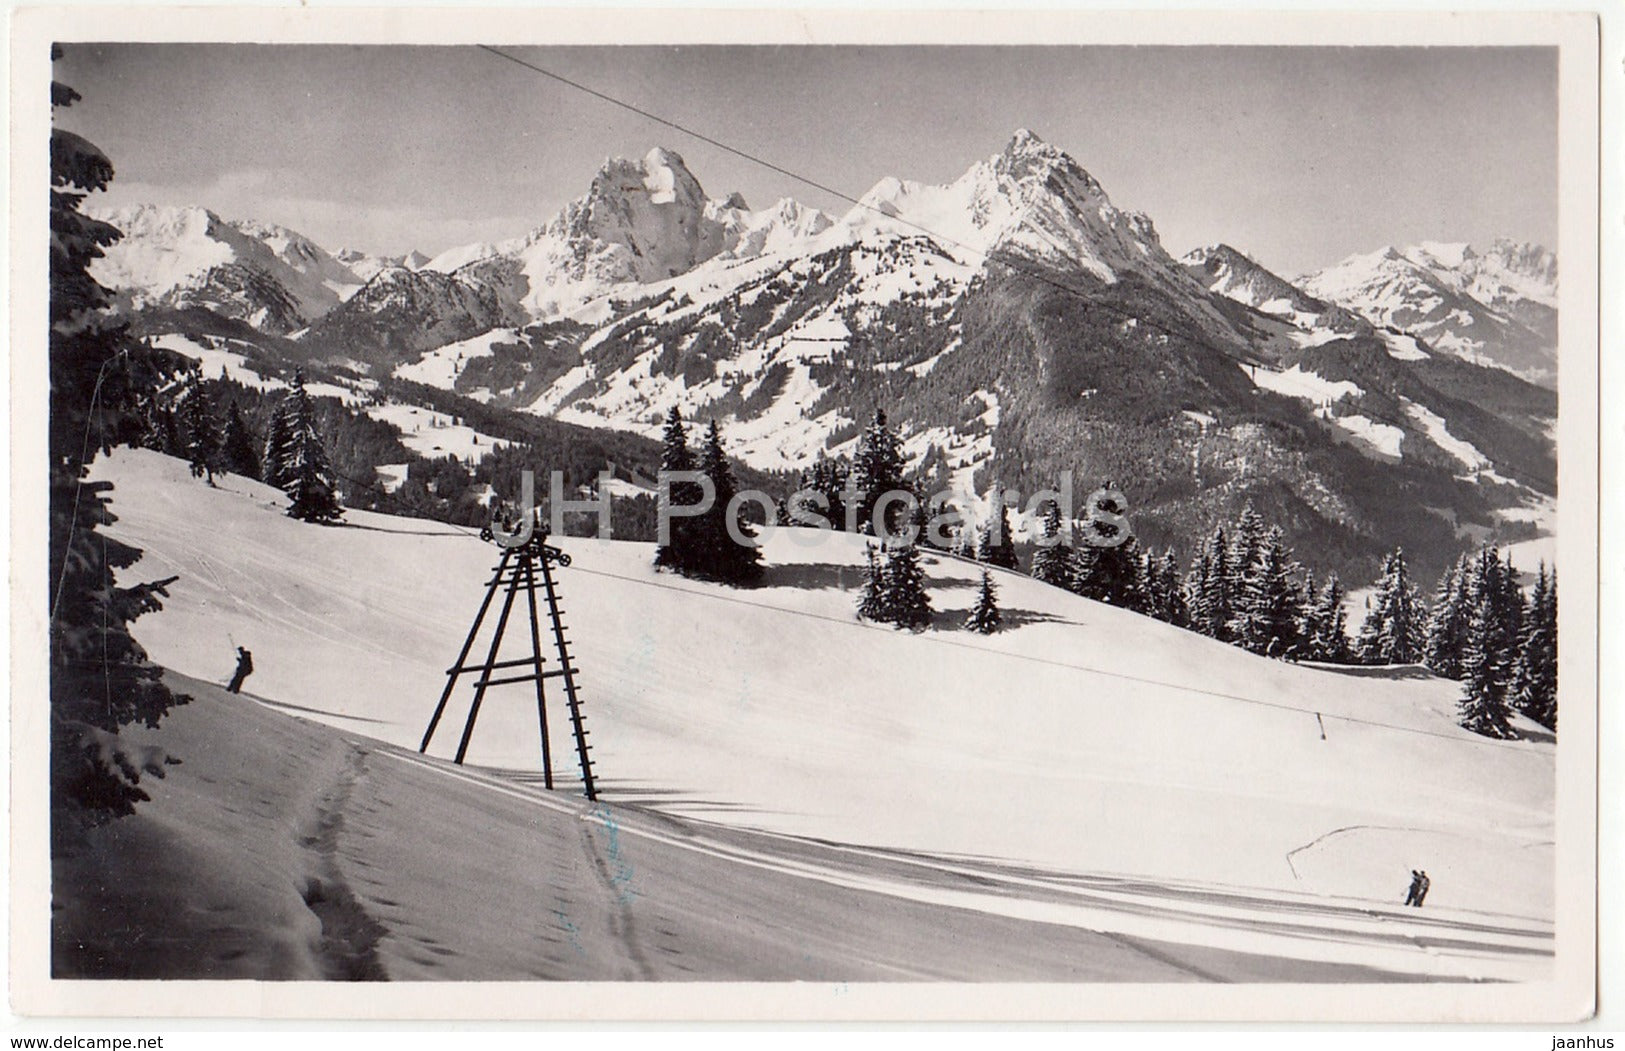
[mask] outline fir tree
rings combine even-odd
[[[1186,601],[1184,584],[1180,577],[1178,561],[1172,549],[1167,549],[1161,559],[1159,589],[1162,596],[1164,615],[1160,618],[1177,627],[1186,628],[1190,626],[1189,608]]]
[[[259,478],[261,469],[253,439],[235,400],[229,404],[222,435],[220,460],[223,469],[233,474],[248,478]]]
[[[967,559],[977,559],[982,543],[979,531],[973,523],[967,522],[955,528],[954,534],[955,540],[951,549],[952,553]]]
[[[142,421],[141,432],[137,440],[139,447],[150,449],[171,456],[181,455],[182,445],[174,412],[158,391],[141,398],[139,411]]]
[[[858,616],[862,619],[872,621],[886,621],[885,596],[885,579],[883,567],[875,548],[872,544],[865,544],[866,573],[858,604]]]
[[[913,500],[908,509],[908,525],[916,543],[923,547],[934,548],[939,547],[931,535],[929,525],[933,510],[941,510],[930,506],[929,495],[923,485],[916,484],[913,488]]]
[[[97,454],[140,439],[143,430],[142,405],[152,403],[161,378],[157,357],[104,314],[110,299],[88,270],[121,235],[118,230],[79,211],[87,194],[105,189],[114,175],[110,160],[90,142],[58,126],[51,133],[48,366],[49,370],[48,455],[49,714],[52,841],[55,849],[86,827],[133,811],[135,803],[149,798],[139,784],[143,772],[162,777],[162,764],[135,759],[119,744],[119,728],[132,722],[155,727],[172,706],[188,699],[172,693],[129,632],[129,623],[158,607],[169,580],[120,588],[115,571],[136,564],[142,552],[100,532],[116,520],[107,505],[111,482],[85,480],[89,464]],[[71,105],[80,96],[64,84],[51,82],[52,110]],[[53,45],[53,62],[63,53]]]
[[[1470,615],[1463,658],[1463,693],[1458,706],[1461,726],[1483,736],[1505,739],[1515,736],[1509,725],[1505,694],[1507,672],[1505,654],[1499,643],[1500,630],[1493,592],[1481,588]]]
[[[1300,614],[1298,623],[1299,655],[1301,659],[1314,661],[1323,660],[1315,643],[1319,625],[1320,609],[1313,570],[1305,568],[1302,581],[1297,584],[1300,608]]]
[[[1184,601],[1189,613],[1189,629],[1202,634],[1208,634],[1202,614],[1203,599],[1210,585],[1209,580],[1212,570],[1211,560],[1204,544],[1188,567],[1184,581]]]
[[[1192,571],[1193,584],[1190,600],[1192,628],[1205,635],[1223,641],[1231,640],[1230,623],[1234,610],[1229,572],[1230,560],[1226,535],[1223,526],[1215,528],[1205,545]]]
[[[913,544],[898,544],[888,550],[883,576],[882,601],[883,619],[899,627],[916,630],[928,627],[931,621],[932,611],[917,550]]]
[[[1068,587],[1072,574],[1072,550],[1068,541],[1071,530],[1070,523],[1066,524],[1064,536],[1062,518],[1058,502],[1050,501],[1046,506],[1042,530],[1043,542],[1039,544],[1033,555],[1031,573],[1034,578],[1053,586]]]
[[[1425,642],[1426,610],[1408,576],[1402,548],[1396,548],[1385,560],[1377,594],[1361,628],[1359,650],[1361,659],[1368,664],[1410,664],[1420,659]]]
[[[1001,616],[996,600],[996,590],[989,573],[983,569],[976,603],[966,617],[965,625],[968,630],[984,635],[991,634],[999,629],[1001,622]]]
[[[976,555],[978,561],[1001,568],[1016,570],[1018,566],[1008,509],[1002,487],[995,483],[989,492],[989,521],[987,527],[981,532]]]
[[[1347,628],[1347,616],[1344,606],[1346,593],[1337,575],[1331,574],[1314,602],[1315,614],[1313,620],[1314,628],[1311,646],[1317,660],[1333,663],[1350,664],[1354,658]]]
[[[1093,505],[1083,530],[1082,541],[1075,553],[1072,590],[1085,597],[1136,611],[1144,611],[1144,587],[1141,575],[1138,543],[1134,536],[1118,536],[1122,527],[1095,514],[1095,510],[1123,516],[1128,509],[1109,497]],[[1109,481],[1103,488],[1113,490]]]
[[[1555,731],[1557,724],[1557,658],[1556,579],[1555,572],[1549,579],[1543,561],[1530,600],[1512,686],[1512,703],[1515,708],[1539,724]]]
[[[201,376],[201,371],[195,368],[188,371],[179,406],[179,413],[183,430],[184,449],[194,478],[205,477],[209,485],[213,485],[213,474],[220,461],[221,439]]]
[[[905,488],[902,477],[904,465],[899,438],[888,426],[885,411],[877,409],[873,419],[863,434],[851,469],[858,494],[858,531],[868,534],[874,533],[873,514],[877,501],[887,493]],[[896,505],[890,505],[883,526],[887,535],[896,532],[901,509]]]
[[[820,457],[813,467],[809,484],[804,486],[822,494],[827,502],[827,509],[821,512],[829,521],[835,530],[845,530],[846,516],[845,495],[851,467],[842,459],[834,460]]]
[[[1155,619],[1163,620],[1162,613],[1164,605],[1160,591],[1160,572],[1157,561],[1148,549],[1138,553],[1134,562],[1134,583],[1136,608]]]
[[[1236,618],[1238,641],[1251,652],[1271,657],[1286,657],[1296,654],[1299,642],[1298,632],[1301,610],[1299,595],[1292,578],[1292,568],[1281,531],[1272,527],[1261,541],[1258,554],[1245,578]]]
[[[1499,627],[1500,637],[1510,653],[1519,645],[1524,633],[1525,599],[1519,583],[1519,574],[1514,566],[1509,550],[1499,576],[1500,587],[1496,608],[1500,623]]]
[[[326,449],[317,428],[314,405],[304,387],[302,373],[296,372],[289,390],[282,403],[288,431],[284,463],[278,466],[278,475],[284,479],[282,489],[290,500],[288,515],[302,521],[320,523],[336,520],[342,512]]]
[[[715,495],[712,506],[696,520],[694,557],[697,571],[718,580],[736,584],[757,580],[761,576],[760,549],[753,543],[736,543],[728,528],[728,508],[738,490],[733,474],[722,448],[719,428],[714,419],[709,424],[700,459],[700,470],[711,480]],[[757,534],[753,526],[745,520],[740,508],[733,510],[735,531],[747,541],[754,541]]]
[[[698,503],[704,493],[695,482],[674,480],[663,488],[663,499],[669,499],[670,505],[661,507],[662,514],[666,515],[669,529],[668,540],[656,549],[655,565],[683,572],[692,570],[697,564],[696,545],[698,526],[695,518],[670,515],[669,506],[691,506]],[[679,410],[674,406],[668,414],[664,433],[660,471],[674,473],[695,471],[695,461],[687,443],[687,432]]]
[[[797,505],[804,515],[817,515],[823,517],[834,530],[844,530],[845,511],[842,493],[847,479],[847,470],[844,463],[820,456],[809,469],[803,471],[796,482],[796,492],[805,494]],[[788,501],[780,501],[780,524],[813,528],[811,524],[793,519],[789,514],[790,506]],[[809,497],[813,492],[823,497],[825,504],[822,508]]]
[[[293,428],[291,417],[294,407],[288,396],[284,396],[271,414],[261,463],[262,469],[261,480],[277,489],[284,489],[290,479],[290,467],[292,458]],[[293,384],[303,391],[303,376],[301,371],[296,370]]]
[[[1454,565],[1443,574],[1435,591],[1433,605],[1429,616],[1424,658],[1426,665],[1437,674],[1447,678],[1460,679],[1462,675],[1462,662],[1472,605],[1470,590],[1472,574],[1472,563],[1467,555],[1462,555]]]
[[[1244,509],[1237,523],[1227,562],[1227,576],[1232,595],[1238,595],[1263,548],[1266,536],[1266,528],[1261,515],[1249,504]]]

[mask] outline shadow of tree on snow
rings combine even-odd
[[[1021,609],[1000,609],[1001,621],[999,631],[1007,631],[1034,623],[1072,623],[1066,618],[1043,612]],[[974,606],[961,609],[940,610],[933,613],[932,629],[942,631],[968,631],[964,622]]]
[[[1371,666],[1346,665],[1312,662],[1302,662],[1302,666],[1356,678],[1380,679],[1390,681],[1405,681],[1429,679],[1438,677],[1430,670],[1420,664]]]
[[[861,565],[818,563],[797,563],[765,566],[759,587],[792,587],[810,590],[828,589],[851,590],[855,592],[862,587],[867,573],[866,567]],[[963,577],[944,577],[930,576],[927,589],[975,586],[979,581]]]

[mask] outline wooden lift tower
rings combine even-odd
[[[481,539],[497,542],[503,552],[454,665],[447,670],[447,681],[420,746],[420,754],[428,749],[460,677],[473,674],[474,695],[454,760],[463,764],[486,693],[492,687],[533,682],[541,734],[541,753],[545,788],[553,789],[553,768],[544,685],[547,680],[561,679],[578,757],[585,797],[595,801],[597,796],[575,675],[580,674],[570,655],[552,566],[570,566],[569,555],[545,542],[546,534],[536,532],[533,511],[516,534],[508,534],[493,527],[482,530]],[[522,593],[529,616],[529,655],[499,661],[497,657],[515,605]],[[484,662],[467,663],[484,621],[500,590],[504,596]],[[537,598],[539,588],[546,606],[546,620],[559,666],[544,669],[542,625]]]

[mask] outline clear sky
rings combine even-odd
[[[1383,245],[1428,240],[1484,242],[1501,235],[1556,246],[1557,51],[1537,48],[985,47],[598,47],[513,48],[515,54],[856,197],[888,174],[928,182],[949,182],[1024,126],[1070,153],[1101,182],[1116,204],[1148,213],[1171,253],[1225,240],[1289,277]],[[476,49],[427,46],[71,45],[55,73],[85,97],[57,118],[107,151],[119,174],[107,203],[201,203],[230,218],[259,218],[291,226],[324,244],[392,254],[520,235],[582,193],[605,156],[639,156],[658,143],[680,152],[711,197],[739,189],[754,208],[788,195],[839,213],[847,207],[834,198]]]

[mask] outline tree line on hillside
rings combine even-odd
[[[606,448],[621,448],[616,438],[578,448],[568,443],[573,430],[531,432],[523,428],[497,428],[517,440],[490,441],[477,460],[451,455],[428,457],[404,446],[398,426],[368,415],[368,406],[312,395],[301,371],[295,369],[286,390],[266,389],[237,382],[223,369],[220,377],[206,380],[193,364],[184,368],[179,378],[142,397],[140,444],[190,461],[196,476],[209,480],[222,471],[287,488],[281,471],[268,472],[262,462],[268,445],[281,445],[286,412],[307,423],[292,426],[296,437],[315,433],[325,451],[330,482],[341,506],[478,528],[489,521],[495,503],[518,498],[522,470],[555,464],[572,499],[594,492]],[[653,542],[658,528],[653,493],[619,496],[611,502],[611,532],[615,538]],[[597,535],[597,517],[586,511],[568,510],[562,517],[566,535]],[[544,520],[550,520],[551,501],[545,488],[538,496]],[[386,482],[379,469],[384,467],[405,468]],[[451,416],[454,424],[473,423],[468,417]],[[455,399],[443,404],[452,409],[463,407]],[[292,395],[295,386],[305,389],[303,398]],[[302,515],[310,502],[296,501]]]
[[[1556,727],[1556,579],[1543,564],[1527,599],[1511,562],[1492,547],[1462,557],[1440,580],[1431,612],[1412,582],[1402,547],[1389,553],[1357,634],[1350,636],[1345,587],[1334,572],[1321,581],[1298,561],[1279,528],[1248,506],[1232,526],[1217,525],[1182,574],[1175,551],[1144,551],[1135,535],[1119,536],[1128,511],[1109,482],[1081,524],[1064,520],[1057,501],[1042,504],[1041,542],[1031,545],[1029,573],[1045,583],[1274,658],[1336,664],[1386,665],[1423,663],[1442,676],[1463,681],[1460,725],[1486,736],[1512,736],[1508,716],[1515,709],[1550,730]],[[817,494],[830,527],[873,534],[875,500],[886,491],[910,492],[912,502],[889,508],[881,520],[890,534],[904,523],[920,526],[944,509],[930,504],[918,473],[911,480],[898,436],[880,410],[862,433],[852,460],[821,458],[801,474],[799,489]],[[930,622],[930,602],[915,548],[938,546],[923,527],[911,541],[890,537],[881,551],[870,548],[857,610],[861,618],[916,629]],[[988,497],[988,522],[963,521],[951,534],[949,553],[1011,571],[1021,564],[1007,503],[996,482]],[[975,630],[997,630],[997,606],[990,578],[979,592]],[[779,524],[805,524],[784,499],[778,507]]]
[[[236,398],[229,400],[222,420],[199,367],[193,366],[167,388],[159,388],[141,399],[142,430],[140,445],[188,460],[192,474],[213,486],[216,472],[257,479],[283,491],[289,500],[287,515],[302,521],[318,523],[336,521],[343,513],[338,486],[314,401],[305,387],[303,372],[296,371],[285,393],[274,400],[262,440],[253,433]]]

